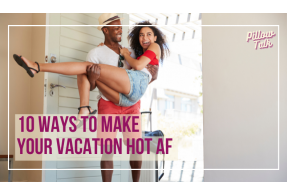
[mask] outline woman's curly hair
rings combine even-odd
[[[137,23],[134,25],[148,25],[146,26],[153,30],[154,36],[157,36],[157,40],[155,42],[160,46],[161,54],[160,61],[163,62],[163,61],[170,53],[166,39],[165,35],[163,34],[161,30],[154,26],[149,26],[154,24],[148,21],[144,21],[142,22]],[[135,52],[136,57],[138,57],[142,55],[143,53],[143,49],[139,41],[139,35],[140,31],[144,26],[134,26],[130,31],[128,36],[128,40],[130,44],[130,46]]]

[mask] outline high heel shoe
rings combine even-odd
[[[34,77],[34,75],[32,71],[31,70],[31,69],[37,72],[38,74],[40,71],[40,67],[38,63],[38,62],[35,61],[35,62],[38,66],[38,70],[35,69],[31,67],[28,67],[26,63],[20,58],[23,56],[19,56],[15,54],[14,53],[13,57],[15,61],[16,61],[18,65],[24,68],[30,77]]]
[[[77,109],[79,110],[78,115],[81,109],[82,108],[88,108],[90,115],[89,113],[88,117],[95,115],[97,112],[97,110],[94,110],[92,113],[90,110],[91,107],[89,106],[84,106],[80,107]],[[77,122],[78,121],[80,121],[78,125],[77,124],[77,128],[80,128],[83,124],[83,120],[82,120],[78,118]]]

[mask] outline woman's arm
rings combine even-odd
[[[121,49],[120,47],[120,51],[122,55],[123,55],[125,59],[133,69],[138,70],[143,70],[141,69],[145,68],[150,62],[152,60],[145,56],[142,56],[139,60],[135,59],[132,58],[129,53],[130,53],[128,49],[125,48]],[[152,51],[160,58],[160,48],[158,44],[156,43],[152,43],[148,48],[147,50],[151,50]]]

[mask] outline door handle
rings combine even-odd
[[[51,53],[51,58],[50,59],[51,63],[55,63],[56,61],[56,56],[52,54]]]
[[[50,89],[52,89],[56,87],[60,87],[67,88],[64,86],[51,83],[50,85]]]
[[[55,87],[60,87],[67,88],[64,86],[60,85],[51,83],[50,86],[50,90],[51,88],[50,92],[50,96],[53,96],[54,93],[53,90]]]

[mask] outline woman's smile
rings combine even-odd
[[[150,45],[151,44],[155,42],[157,38],[158,37],[154,36],[154,33],[152,29],[148,27],[144,27],[140,30],[139,37],[140,45],[144,48],[142,49],[147,49]]]
[[[143,44],[144,47],[148,47],[150,45],[150,41],[144,41]]]

